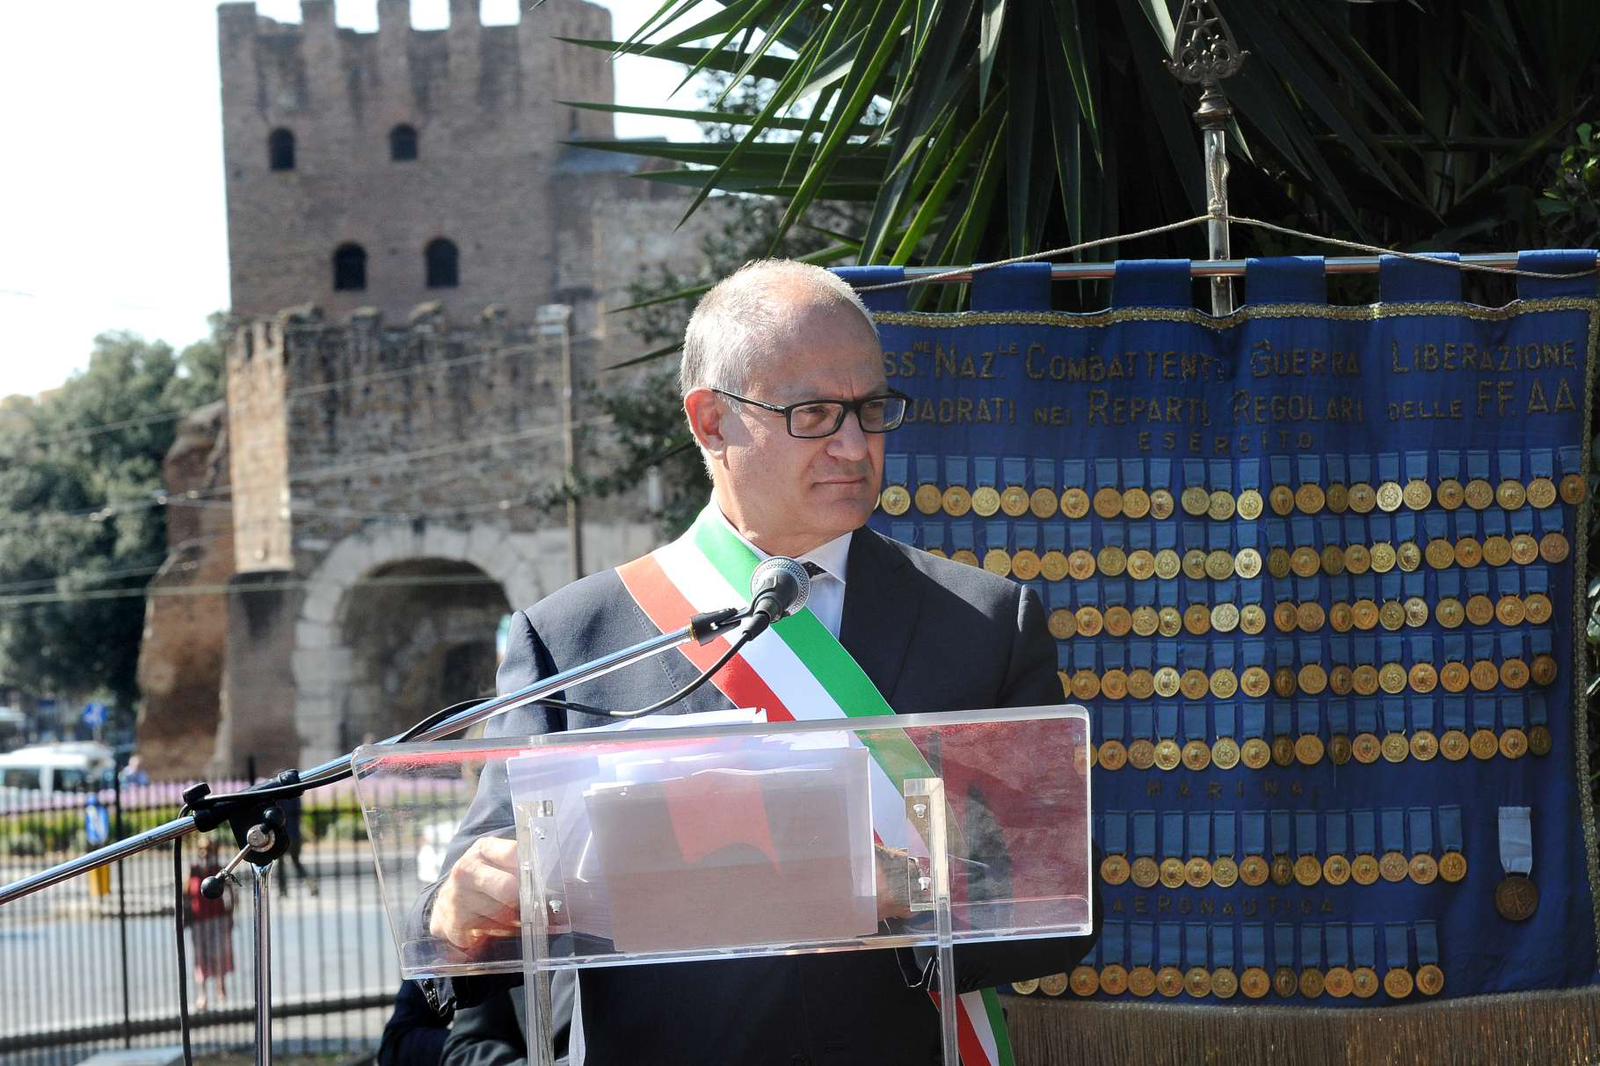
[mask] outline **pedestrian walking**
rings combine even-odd
[[[227,979],[234,969],[232,935],[233,925],[232,914],[235,900],[232,884],[225,881],[223,893],[216,899],[207,898],[201,889],[206,878],[221,873],[217,843],[209,838],[202,838],[198,862],[191,866],[186,887],[187,917],[191,935],[195,984],[197,989],[196,1009],[202,1011],[208,1008],[210,987],[214,980],[216,987],[216,1001],[219,1005],[227,1000]]]

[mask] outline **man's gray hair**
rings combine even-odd
[[[792,319],[793,303],[780,297],[783,292],[802,291],[808,304],[854,309],[875,338],[878,332],[871,316],[851,285],[826,269],[797,261],[768,259],[752,261],[710,289],[699,301],[686,328],[679,379],[681,394],[707,386],[743,393],[749,386],[752,364],[761,357]]]

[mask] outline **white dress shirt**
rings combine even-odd
[[[839,635],[844,601],[846,564],[852,533],[846,533],[798,557],[797,562],[814,564],[824,572],[812,577],[807,607],[836,639]],[[748,540],[723,515],[719,508],[715,508],[716,515],[735,536],[755,553],[759,560],[770,558],[769,553],[763,551]]]

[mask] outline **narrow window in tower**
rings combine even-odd
[[[415,128],[406,124],[394,126],[389,135],[391,157],[392,161],[415,161],[418,157],[419,145],[418,134]]]
[[[459,259],[457,246],[450,240],[443,238],[437,238],[427,244],[425,251],[426,273],[426,284],[428,288],[453,288],[459,285]]]
[[[269,166],[272,171],[293,171],[296,165],[295,146],[295,137],[289,129],[278,128],[271,131],[268,138]]]
[[[367,254],[359,244],[345,243],[337,247],[333,255],[334,289],[338,291],[364,291],[366,287],[366,268]]]

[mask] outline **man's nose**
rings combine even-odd
[[[857,414],[848,411],[840,428],[829,438],[828,451],[831,456],[839,459],[857,461],[865,458],[868,453],[868,445],[867,434],[862,430]]]

